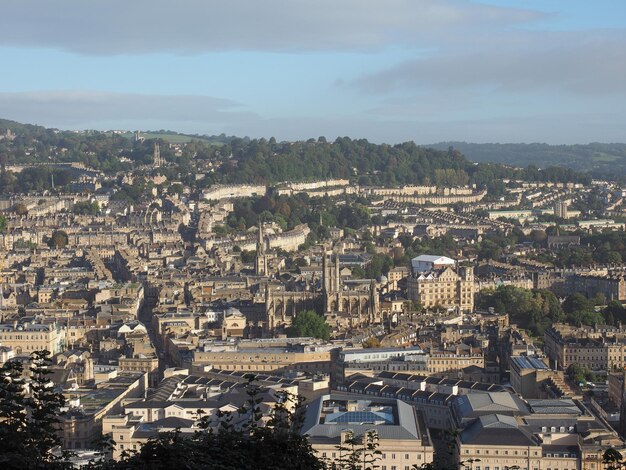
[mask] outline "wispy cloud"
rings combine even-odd
[[[580,94],[626,93],[626,33],[622,31],[548,32],[517,31],[499,35],[476,35],[466,42],[444,48],[431,56],[417,58],[376,73],[361,78],[354,84],[364,91],[381,93],[408,90],[432,90],[436,91],[481,89],[487,92],[495,90],[513,92],[543,91],[547,90]]]
[[[570,114],[565,112],[531,113],[524,115],[490,117],[490,112],[482,116],[471,112],[450,114],[433,112],[437,104],[436,99],[424,104],[416,100],[407,100],[404,109],[399,100],[391,100],[389,109],[382,107],[366,113],[334,113],[323,117],[293,116],[282,118],[267,118],[245,110],[244,106],[231,101],[203,96],[150,95],[83,91],[48,91],[23,93],[0,93],[0,106],[2,117],[64,129],[169,129],[187,133],[248,135],[252,137],[274,137],[287,140],[304,139],[323,135],[330,139],[340,136],[355,138],[366,138],[375,142],[395,143],[410,140],[420,143],[430,143],[449,140],[519,142],[543,141],[549,143],[603,141],[623,141],[623,123],[626,118],[626,111],[618,110],[608,113],[601,110]],[[474,95],[467,100],[466,105],[475,107],[479,98]],[[406,110],[413,107],[419,110],[421,105],[421,112],[412,113]],[[450,97],[450,107],[455,99],[455,95]]]
[[[125,123],[132,128],[140,128],[148,122],[166,122],[179,127],[201,124],[209,131],[212,126],[258,118],[255,114],[242,110],[242,106],[233,101],[205,96],[183,95],[158,95],[85,91],[46,91],[40,92],[0,93],[0,107],[3,117],[25,122],[33,122],[54,127],[70,128],[75,126],[97,128],[108,127],[112,122]]]
[[[437,39],[444,40],[452,34],[468,34],[486,29],[501,29],[543,18],[546,14],[522,9],[506,8],[456,0],[246,0],[131,0],[61,0],[57,1],[21,0],[2,9],[0,17],[0,46],[50,47],[83,54],[110,55],[162,52],[195,53],[230,50],[279,51],[364,50],[392,45],[415,47],[431,44]]]

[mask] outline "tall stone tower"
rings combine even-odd
[[[165,163],[163,158],[161,156],[160,151],[160,147],[158,143],[157,142],[154,146],[153,157],[153,165],[156,169],[157,168],[161,166]]]
[[[256,249],[256,265],[255,270],[257,275],[262,276],[266,276],[268,273],[268,259],[267,255],[265,251],[265,239],[263,229],[263,223],[259,222],[257,242]]]
[[[325,312],[330,312],[339,310],[341,307],[341,287],[340,276],[339,255],[331,251],[325,251],[322,260],[322,286],[324,302],[324,308]]]

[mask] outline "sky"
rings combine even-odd
[[[626,0],[151,0],[0,0],[0,117],[63,129],[172,130],[185,133],[237,135],[285,140],[345,136],[390,144],[410,140],[423,144],[447,141],[488,142],[544,142],[555,144],[626,142]]]

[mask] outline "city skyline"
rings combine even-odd
[[[342,2],[230,2],[220,4],[185,1],[173,5],[139,1],[132,4],[67,1],[54,5],[28,1],[4,6],[0,25],[0,46],[7,65],[0,79],[0,117],[65,129],[169,129],[186,133],[243,135],[292,140],[324,135],[330,139],[344,135],[389,143],[411,140],[424,144],[442,141],[579,143],[623,141],[626,55],[625,5],[619,2],[545,1],[417,1],[367,2],[351,0]]]

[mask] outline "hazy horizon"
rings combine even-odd
[[[26,0],[17,3],[4,1],[0,25],[0,46],[6,65],[0,78],[0,115],[9,119],[65,129],[169,129],[184,133],[245,136],[297,140],[324,135],[329,139],[341,136],[393,143],[411,140],[421,144],[446,141],[569,144],[623,141],[623,124],[626,120],[626,3],[607,0],[592,2],[568,0],[483,0],[388,0],[298,1],[286,0],[214,2],[139,0],[135,2],[65,0],[53,3]]]

